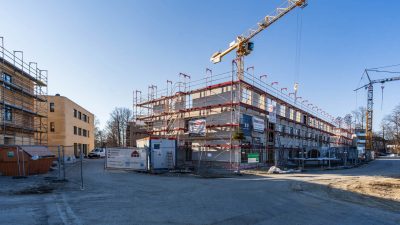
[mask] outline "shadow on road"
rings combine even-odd
[[[121,171],[104,171],[103,160],[85,160],[84,167],[85,188],[82,192],[79,188],[80,180],[80,168],[71,166],[67,172],[68,182],[60,185],[50,193],[17,195],[11,194],[0,194],[0,211],[7,210],[3,221],[13,221],[19,224],[36,224],[35,213],[40,211],[43,221],[64,222],[92,224],[267,224],[400,224],[400,202],[341,189],[335,187],[336,180],[331,180],[326,184],[315,183],[312,179],[321,179],[322,172],[302,174],[268,175],[246,175],[229,178],[205,179],[188,174],[170,175],[152,175],[140,173]],[[400,161],[376,161],[364,167],[343,171],[328,171],[330,176],[341,176],[345,178],[361,174],[370,174],[368,170],[381,169],[393,163],[392,167],[396,169]],[[12,188],[14,180],[0,179],[0,182],[6,182]],[[32,216],[20,218],[20,212],[32,213]],[[376,172],[373,176],[380,174],[390,175],[394,173]],[[25,204],[28,197],[30,204]],[[31,185],[28,181],[24,185]],[[42,177],[43,182],[48,182]],[[50,209],[59,209],[55,211]]]

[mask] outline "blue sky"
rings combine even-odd
[[[226,56],[223,63],[215,65],[209,62],[210,55],[218,50],[223,50],[238,35],[245,31],[283,2],[282,0],[217,0],[192,1],[174,0],[134,0],[130,1],[68,0],[53,1],[49,0],[1,0],[0,35],[5,37],[5,47],[10,50],[24,50],[26,60],[38,62],[40,68],[49,70],[49,94],[60,93],[85,107],[96,115],[104,126],[112,109],[117,106],[132,107],[132,91],[137,89],[146,91],[148,85],[154,84],[165,88],[167,79],[177,81],[179,71],[189,74],[194,78],[202,78],[206,67],[213,69],[214,73],[229,71],[234,54]],[[298,81],[300,85],[299,95],[335,116],[342,116],[358,106],[366,106],[366,92],[361,90],[357,95],[352,91],[359,83],[363,69],[400,63],[400,42],[399,15],[400,1],[395,0],[377,1],[353,0],[311,0],[304,10],[297,9],[280,20],[255,38],[255,50],[246,60],[246,66],[254,66],[256,75],[269,74],[269,81],[279,81],[281,87],[292,87],[296,77],[296,43],[298,13],[302,18],[302,33],[300,67]],[[380,85],[375,86],[375,125],[379,124],[382,117],[400,103],[399,94],[400,82],[385,84],[384,102],[382,111]],[[372,77],[381,78],[381,73]]]

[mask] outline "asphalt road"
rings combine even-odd
[[[377,160],[363,167],[337,171],[312,172],[299,175],[285,175],[259,176],[249,175],[231,178],[213,179],[206,179],[188,175],[153,175],[131,172],[103,170],[103,159],[96,159],[84,161],[84,190],[80,190],[80,175],[79,164],[68,169],[67,173],[68,183],[52,185],[56,189],[44,194],[21,194],[18,190],[43,183],[43,176],[32,177],[22,181],[1,177],[0,184],[3,188],[0,192],[0,224],[242,224],[363,224],[400,224],[400,202],[384,200],[349,192],[345,192],[309,182],[307,178],[315,175],[324,176],[323,173],[334,174],[338,176],[362,175],[398,177],[400,172],[400,160]],[[377,202],[377,204],[368,204],[368,202]]]

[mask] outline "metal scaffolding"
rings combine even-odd
[[[0,79],[1,87],[1,94],[0,98],[1,110],[1,126],[0,133],[1,137],[0,142],[3,144],[9,144],[13,145],[17,144],[26,145],[47,145],[47,117],[48,109],[47,96],[48,90],[47,86],[48,78],[48,71],[39,69],[36,62],[25,62],[23,51],[15,51],[11,52],[4,48],[4,38],[0,36],[0,69],[1,75]]]
[[[157,89],[154,85],[149,86],[147,98],[138,90],[134,91],[134,119],[145,126],[149,136],[171,138],[177,138],[179,147],[184,151],[189,146],[199,154],[196,160],[228,160],[231,167],[240,164],[239,156],[242,149],[251,148],[248,150],[263,154],[264,162],[268,157],[269,151],[290,147],[279,146],[280,138],[288,136],[300,139],[297,144],[313,142],[329,145],[331,140],[321,136],[335,136],[333,128],[336,127],[333,117],[311,104],[306,104],[307,101],[298,101],[299,97],[286,93],[280,88],[275,87],[276,81],[268,85],[265,74],[259,78],[254,75],[254,67],[251,75],[245,70],[240,80],[237,75],[237,67],[233,61],[231,71],[214,75],[210,69],[206,69],[206,76],[197,80],[191,80],[192,76],[180,73],[178,82],[174,83],[168,79],[166,89]],[[234,137],[236,132],[240,131],[242,115],[248,113],[263,119],[266,123],[262,144],[257,147],[249,146]],[[267,122],[271,113],[270,107],[280,105],[280,111],[276,113],[277,120],[285,121],[296,126],[302,126],[306,133],[310,130],[319,132],[319,135],[309,136],[291,131],[280,130],[278,126]],[[206,122],[206,130],[204,136],[191,136],[188,130],[188,121],[197,118],[204,118]],[[270,161],[277,161],[271,158],[277,156],[269,156]]]

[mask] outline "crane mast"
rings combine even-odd
[[[222,58],[226,55],[236,49],[236,62],[238,69],[237,73],[239,79],[243,79],[244,65],[244,57],[251,53],[254,47],[254,45],[250,40],[255,36],[288,13],[295,8],[298,7],[304,8],[307,5],[306,0],[287,0],[283,5],[275,10],[273,15],[267,15],[263,20],[259,22],[255,28],[249,30],[245,33],[236,37],[236,40],[229,45],[229,48],[224,51],[219,51],[213,54],[210,60],[215,64],[221,62]]]
[[[369,75],[368,72],[381,72],[394,73],[398,73],[396,72],[384,71],[372,69],[367,69],[366,68],[365,73],[367,76],[369,83],[366,84],[354,90],[355,91],[360,90],[358,89],[366,88],[368,92],[367,93],[367,100],[366,121],[366,145],[365,149],[370,151],[373,147],[372,148],[373,129],[372,131],[373,121],[373,85],[377,83],[379,83],[383,84],[387,82],[395,81],[399,81],[400,80],[400,76],[396,77],[387,78],[381,79],[371,80]]]

